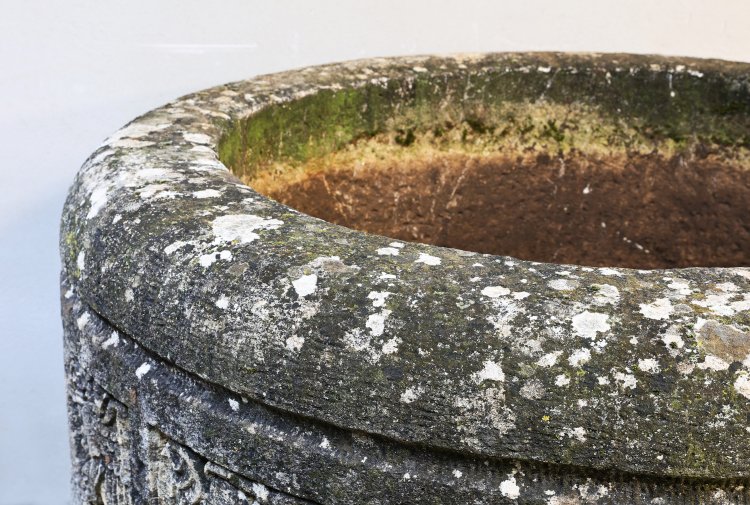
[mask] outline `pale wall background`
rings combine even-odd
[[[185,93],[229,81],[295,67],[370,56],[429,53],[542,50],[659,53],[750,61],[750,3],[745,0],[579,0],[449,1],[427,0],[272,0],[89,0],[25,0],[17,3],[4,0],[0,9],[0,330],[0,505],[68,503],[68,456],[57,279],[59,264],[57,249],[58,219],[66,191],[77,168],[104,137],[137,115]]]

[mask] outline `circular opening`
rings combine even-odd
[[[221,141],[220,156],[238,176],[259,192],[310,215],[348,227],[400,239],[545,262],[640,268],[747,265],[750,257],[750,99],[747,86],[717,72],[621,65],[606,69],[582,65],[557,68],[539,65],[472,73],[466,69],[442,69],[338,91],[324,90],[286,104],[270,106],[236,125]]]

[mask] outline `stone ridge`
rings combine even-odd
[[[573,66],[597,74],[619,66],[646,73],[681,68],[746,87],[749,66],[724,62],[616,55],[493,55],[376,59],[298,70],[226,85],[184,97],[140,117],[105,141],[80,169],[65,206],[61,235],[63,268],[79,300],[133,341],[178,368],[260,404],[339,427],[406,444],[484,458],[517,460],[631,474],[698,479],[750,479],[750,359],[727,350],[721,339],[745,344],[750,337],[750,269],[738,267],[648,271],[535,263],[393,240],[346,229],[307,216],[259,195],[232,175],[217,158],[217,144],[237,120],[323,90],[353,87],[457,67],[473,72],[505,66],[512,72],[545,72],[557,66]],[[523,493],[514,479],[503,495],[514,500]],[[148,372],[136,367],[132,376],[140,378]]]

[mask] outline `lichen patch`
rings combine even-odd
[[[490,360],[484,362],[483,369],[473,374],[474,381],[479,384],[485,381],[493,381],[502,382],[506,379],[501,364]]]
[[[737,375],[733,384],[735,391],[743,396],[748,399],[750,399],[750,375],[744,372]]]
[[[562,291],[572,291],[576,289],[580,286],[579,282],[571,279],[563,278],[558,278],[560,279],[555,279],[548,282],[548,286],[555,290]]]
[[[237,214],[235,215],[226,215],[215,218],[212,223],[212,232],[218,242],[232,242],[236,240],[242,243],[250,243],[261,237],[256,232],[260,230],[274,230],[283,225],[283,221],[273,218],[267,218],[250,214]]]
[[[311,274],[307,275],[303,275],[299,278],[291,282],[298,296],[301,298],[307,297],[315,292],[317,288],[318,276],[315,274]]]
[[[385,322],[392,312],[391,310],[385,309],[377,313],[369,315],[366,322],[365,321],[365,326],[369,329],[372,336],[379,336],[383,334],[385,327]]]
[[[510,289],[502,286],[488,286],[481,290],[481,294],[487,297],[492,298],[496,298],[510,294]]]
[[[421,263],[425,264],[429,266],[437,266],[441,264],[441,258],[425,253],[419,253],[419,257],[415,261],[415,263]]]
[[[574,367],[579,367],[589,361],[591,357],[591,353],[590,349],[586,348],[582,348],[576,350],[572,352],[568,359],[569,364]]]
[[[511,475],[500,484],[500,490],[503,495],[507,498],[513,500],[517,500],[520,495],[520,488],[517,483],[515,476]]]
[[[385,304],[388,297],[392,295],[392,293],[387,291],[371,291],[368,295],[368,299],[372,300],[373,307],[383,307]]]
[[[640,304],[640,312],[644,317],[655,320],[667,320],[674,313],[674,308],[671,302],[668,298],[660,298],[650,303],[644,304]]]
[[[288,350],[297,352],[301,350],[305,342],[305,338],[295,335],[294,335],[286,339],[285,343]]]
[[[610,326],[608,322],[609,318],[608,314],[585,311],[572,317],[572,326],[574,331],[578,336],[592,340],[596,339],[598,333],[604,333],[610,331]]]

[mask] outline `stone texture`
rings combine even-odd
[[[645,271],[537,263],[412,243],[393,247],[392,239],[358,232],[309,217],[262,196],[240,182],[218,159],[217,147],[238,121],[317,93],[438,74],[481,75],[493,70],[548,79],[551,69],[572,69],[596,83],[614,75],[655,77],[682,73],[745,96],[748,117],[748,65],[708,61],[625,56],[497,55],[368,60],[275,74],[195,93],[143,115],[108,139],[82,166],[66,202],[61,231],[63,306],[76,501],[83,503],[308,503],[747,503],[750,472],[750,360],[745,353],[750,329],[750,269],[737,267]]]

